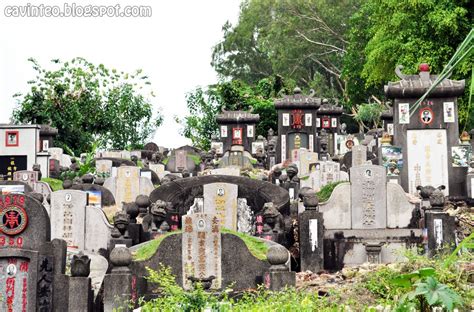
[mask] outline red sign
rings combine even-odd
[[[233,128],[232,137],[232,144],[241,145],[242,145],[243,140],[242,139],[243,134],[242,133],[242,128]]]
[[[0,232],[10,236],[16,235],[24,231],[27,227],[28,219],[26,212],[24,208],[25,198],[23,195],[14,194],[6,196],[2,199],[0,199]]]
[[[322,118],[322,128],[330,128],[331,126],[330,122],[330,118],[326,117]]]
[[[294,129],[301,129],[303,125],[303,114],[302,110],[293,110],[292,113],[292,122],[291,127]]]

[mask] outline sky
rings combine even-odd
[[[210,63],[213,46],[223,38],[222,26],[228,21],[234,24],[238,19],[240,0],[134,0],[117,0],[75,1],[77,6],[95,5],[97,12],[103,7],[120,5],[119,12],[123,12],[126,6],[151,6],[152,17],[20,17],[21,13],[32,13],[32,6],[38,6],[46,15],[52,6],[57,6],[64,12],[65,4],[72,8],[72,3],[67,1],[47,0],[1,0],[0,8],[0,123],[7,123],[17,102],[11,96],[16,93],[29,91],[27,81],[35,78],[34,71],[27,59],[32,57],[39,61],[43,68],[48,69],[51,59],[69,60],[80,56],[95,64],[103,63],[106,67],[131,72],[141,68],[149,77],[156,97],[151,99],[155,109],[160,109],[165,119],[164,123],[157,131],[153,140],[157,145],[173,148],[191,143],[179,134],[180,125],[174,122],[174,116],[182,117],[187,115],[185,95],[199,86],[206,86],[216,82],[218,78]]]

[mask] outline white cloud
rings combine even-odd
[[[4,16],[5,6],[31,3],[35,5],[58,5],[62,7],[65,1],[15,1],[11,0],[0,3],[0,104],[1,110],[0,123],[8,122],[16,101],[11,97],[14,93],[28,91],[27,81],[35,78],[27,58],[34,57],[46,68],[51,59],[67,60],[77,56],[83,57],[96,64],[102,63],[108,67],[128,71],[140,68],[148,75],[157,96],[153,101],[156,108],[161,107],[166,121],[158,130],[154,140],[157,144],[170,147],[175,147],[190,143],[178,133],[179,125],[174,122],[173,116],[183,117],[187,112],[185,98],[185,93],[191,91],[197,86],[203,86],[216,82],[216,74],[210,65],[212,48],[222,37],[222,25],[228,20],[235,22],[238,17],[240,0],[160,1],[143,0],[135,1],[102,0],[93,2],[94,5],[147,5],[152,7],[153,16],[148,18],[71,18],[16,18]],[[92,3],[77,1],[77,5],[86,5]]]

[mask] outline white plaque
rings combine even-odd
[[[416,187],[420,185],[429,185],[438,186],[443,185],[447,188],[443,191],[445,195],[449,194],[449,185],[448,162],[446,134],[446,130],[442,129],[429,129],[425,130],[407,130],[407,157],[408,171],[409,193],[413,194],[417,194]]]
[[[282,116],[282,125],[285,126],[289,126],[290,119],[289,114],[290,113],[283,113]]]
[[[306,113],[305,116],[305,126],[312,126],[312,114],[310,113]]]
[[[455,121],[454,102],[444,102],[443,104],[444,122],[447,123],[454,123]]]
[[[247,128],[247,137],[249,138],[253,138],[254,136],[254,126],[252,125],[248,125]]]
[[[333,128],[337,128],[337,118],[332,118],[331,121],[331,127]]]
[[[320,128],[319,127],[321,126],[320,122],[320,118],[316,118],[316,127]]]
[[[436,248],[442,247],[441,246],[443,242],[443,230],[442,219],[435,219],[433,220],[434,226],[434,233],[436,244]]]
[[[399,124],[409,124],[410,120],[409,103],[399,103],[399,107],[398,105],[399,111]]]
[[[226,138],[227,136],[227,126],[223,125],[222,125],[220,130],[221,138]]]
[[[294,188],[289,188],[289,194],[290,200],[294,200],[295,199],[294,194]]]
[[[314,252],[317,247],[318,249],[318,219],[310,219],[309,222],[309,238],[312,252]]]
[[[286,137],[285,135],[281,135],[281,162],[284,162],[286,159]]]
[[[309,136],[309,150],[310,152],[314,152],[314,137],[311,133]]]
[[[474,178],[471,178],[471,191],[470,198],[474,198]]]

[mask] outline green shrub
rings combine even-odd
[[[328,201],[335,187],[341,183],[345,182],[343,181],[339,181],[337,182],[333,182],[326,185],[321,188],[319,192],[317,192],[317,195],[320,202],[323,202]]]

